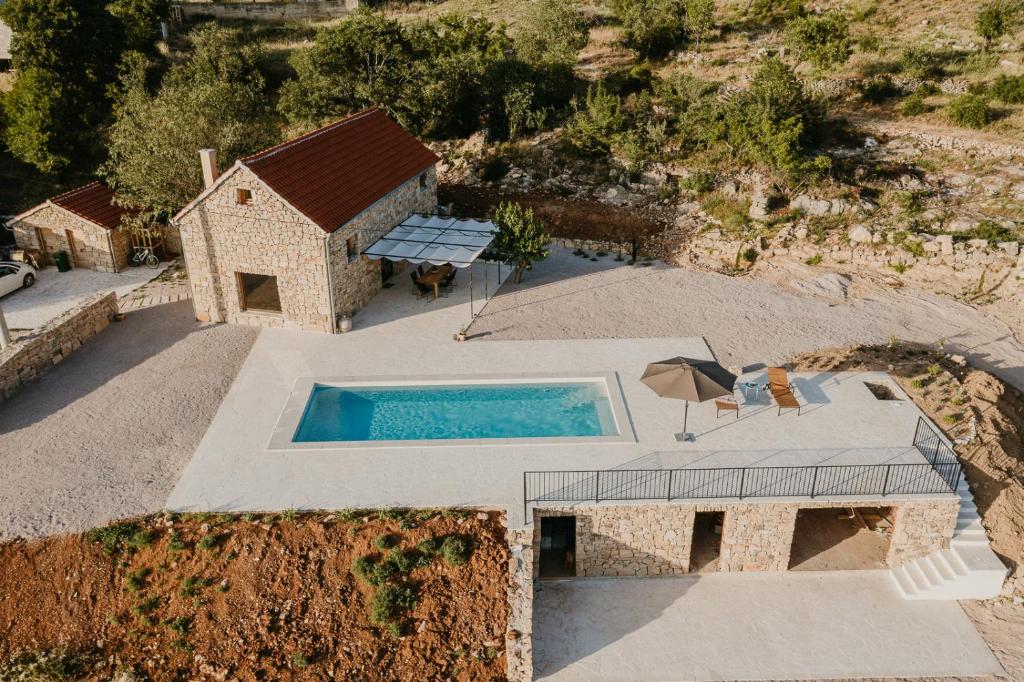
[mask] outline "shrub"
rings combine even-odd
[[[748,203],[727,198],[718,194],[706,196],[702,203],[703,210],[720,222],[724,231],[734,235],[743,235],[750,223]]]
[[[182,579],[179,590],[180,596],[184,598],[191,598],[199,595],[203,589],[207,586],[207,581],[203,578],[199,576],[189,576]]]
[[[909,267],[906,263],[902,262],[889,263],[889,267],[899,274],[903,274]]]
[[[132,613],[138,616],[142,616],[155,610],[161,604],[161,598],[153,596],[143,600],[131,608]]]
[[[187,549],[187,544],[183,541],[179,532],[175,530],[170,533],[167,546],[168,550],[172,555],[183,551]]]
[[[373,542],[374,547],[379,550],[384,550],[392,548],[399,542],[395,535],[385,533],[376,537]]]
[[[935,377],[942,373],[942,369],[940,365],[934,363],[929,365],[926,369],[927,374],[932,377]]]
[[[881,48],[881,42],[879,37],[875,34],[867,34],[857,39],[857,48],[862,52],[869,53],[877,53]]]
[[[310,663],[309,657],[300,652],[293,652],[290,657],[291,668],[299,669],[306,668]]]
[[[415,590],[409,586],[392,584],[388,583],[380,586],[371,599],[370,610],[370,620],[377,624],[384,625],[397,622],[406,610],[414,608],[417,602],[417,596]]]
[[[193,618],[185,616],[174,617],[163,621],[163,625],[173,632],[182,637],[187,634],[191,627]]]
[[[154,532],[144,529],[140,529],[134,533],[126,544],[133,549],[139,549],[151,545],[155,538]]]
[[[862,81],[859,86],[861,97],[864,101],[877,104],[900,94],[900,90],[896,86],[889,75],[882,75]]]
[[[0,680],[15,682],[48,682],[60,680],[79,680],[86,674],[89,660],[61,649],[48,652],[22,652],[15,655],[0,665]]]
[[[88,540],[100,546],[105,554],[110,557],[115,557],[130,545],[131,541],[140,530],[136,523],[128,522],[119,522],[104,527],[90,530],[86,536]]]
[[[802,0],[751,0],[747,6],[746,17],[752,22],[761,24],[772,23],[776,21],[787,21],[797,17],[802,16],[806,13]]]
[[[920,91],[916,91],[904,99],[900,106],[900,114],[907,117],[916,116],[927,112],[929,108],[925,101],[924,95]]]
[[[146,579],[152,571],[147,567],[142,567],[128,573],[125,577],[124,582],[124,589],[130,592],[139,592],[145,587]]]
[[[623,28],[623,41],[625,45],[637,51],[642,57],[649,58],[662,57],[683,44],[687,34],[686,0],[613,0],[612,9],[621,21]]]
[[[603,83],[599,83],[596,87],[588,86],[587,94],[582,105],[574,98],[570,104],[572,115],[566,126],[566,133],[569,140],[574,146],[583,152],[597,154],[607,154],[624,124],[621,109],[621,102],[618,96],[607,92]]]
[[[1004,74],[997,77],[990,87],[990,91],[995,98],[1007,104],[1024,104],[1024,75],[1010,76]]]
[[[813,266],[817,265],[821,263],[823,258],[821,254],[817,253],[805,260],[805,264]]]
[[[963,127],[979,129],[987,125],[993,119],[993,113],[984,97],[972,94],[965,94],[957,97],[951,101],[948,107],[948,113],[951,121],[955,124]]]
[[[753,264],[757,259],[759,254],[757,250],[753,247],[749,247],[742,251],[740,255],[743,261]]]
[[[223,540],[223,535],[216,533],[208,533],[201,538],[197,544],[198,547],[203,550],[208,551],[215,549]]]
[[[715,188],[717,181],[717,176],[713,171],[701,170],[692,171],[688,176],[679,179],[679,187],[684,190],[692,191],[698,194],[704,194],[710,192]]]
[[[973,228],[959,232],[954,235],[954,241],[967,241],[973,239],[984,239],[990,242],[998,242],[1015,241],[1017,238],[1013,231],[996,222],[989,220],[982,220]]]
[[[685,25],[689,39],[693,41],[696,49],[700,50],[700,45],[709,37],[715,25],[715,0],[685,0]]]
[[[471,553],[471,549],[468,543],[464,538],[457,536],[447,536],[441,544],[439,551],[442,558],[447,564],[455,566],[466,564]]]
[[[820,15],[811,15],[795,18],[786,24],[786,42],[792,48],[799,58],[812,64],[820,70],[846,62],[851,52],[847,18],[840,11],[830,11]]]
[[[900,70],[908,75],[917,78],[933,78],[942,76],[942,68],[937,54],[925,48],[918,46],[912,46],[903,50],[900,57]]]

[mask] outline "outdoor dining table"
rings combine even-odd
[[[445,264],[440,266],[434,266],[424,274],[420,275],[417,279],[419,283],[433,287],[435,300],[439,299],[441,282],[455,269],[451,264]]]

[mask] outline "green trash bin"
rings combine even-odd
[[[66,272],[72,269],[68,252],[64,250],[58,250],[53,255],[53,259],[59,273],[60,272]]]

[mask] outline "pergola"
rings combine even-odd
[[[414,214],[395,227],[365,250],[363,254],[372,259],[385,259],[396,262],[405,261],[416,265],[427,263],[434,265],[449,264],[459,269],[470,268],[470,292],[471,314],[475,318],[473,292],[473,271],[470,266],[478,259],[492,242],[497,228],[492,222],[429,214]],[[488,294],[485,268],[485,300]],[[498,265],[498,283],[501,276],[499,260]]]

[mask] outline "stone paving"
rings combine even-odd
[[[190,289],[187,274],[182,264],[178,261],[170,266],[155,279],[132,291],[119,300],[119,308],[122,313],[180,301],[190,299]]]
[[[911,601],[900,598],[886,571],[726,574],[654,579],[583,579],[538,582],[534,597],[534,679],[565,682],[708,680],[747,680],[956,677],[1004,674],[1001,667],[956,601]]]

